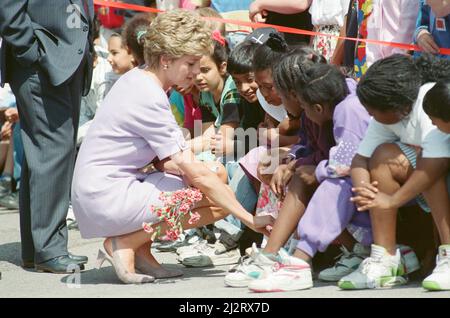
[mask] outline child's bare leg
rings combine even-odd
[[[306,206],[312,195],[313,189],[305,184],[297,175],[294,175],[289,184],[288,191],[278,216],[276,220],[266,246],[263,252],[270,253],[277,253],[282,246],[286,243],[290,236],[296,229],[299,221],[305,212]]]
[[[397,145],[393,144],[383,144],[377,148],[370,161],[369,167],[372,181],[378,181],[378,187],[381,192],[388,194],[393,194],[403,185],[413,172],[413,168],[406,157]],[[376,244],[384,247],[391,255],[395,255],[396,247],[396,233],[397,209],[382,210],[378,209],[372,209],[370,213],[374,242]]]
[[[342,244],[347,250],[351,251],[353,250],[354,246],[357,242],[355,238],[349,233],[347,229],[345,229],[337,238],[337,239],[341,245]]]
[[[436,226],[438,231],[441,244],[450,244],[450,202],[448,193],[446,180],[447,176],[444,175],[427,191],[423,193],[424,196],[431,210],[434,222]]]

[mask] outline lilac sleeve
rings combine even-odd
[[[129,122],[134,126],[133,128],[138,134],[144,138],[160,160],[164,159],[179,152],[188,148],[181,130],[172,114],[168,100],[158,100],[155,95],[155,99],[153,103],[144,105],[137,106],[135,111],[132,114],[133,119]]]
[[[347,130],[343,127],[339,127],[334,130],[336,136],[337,144],[330,149],[329,160],[322,160],[318,165],[315,171],[317,180],[320,182],[327,178],[337,178],[347,176],[349,175],[352,159],[357,152],[360,141],[360,137],[359,137],[351,131]]]

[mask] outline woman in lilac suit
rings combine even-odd
[[[150,213],[150,205],[160,205],[159,194],[164,191],[174,191],[185,187],[182,176],[205,194],[204,199],[197,204],[194,210],[202,215],[200,221],[193,226],[185,222],[184,228],[195,227],[211,223],[231,213],[255,230],[253,218],[236,200],[232,191],[205,165],[195,160],[172,114],[166,92],[174,85],[188,86],[199,72],[199,61],[202,55],[210,54],[212,48],[211,33],[193,13],[176,10],[158,16],[147,32],[145,42],[145,52],[146,66],[132,70],[121,77],[105,99],[103,107],[99,109],[81,147],[76,164],[72,188],[72,202],[81,233],[84,238],[105,237],[104,245],[119,278],[126,283],[143,283],[150,282],[157,278],[179,276],[181,272],[168,270],[162,267],[150,253],[151,236],[142,230],[142,222],[157,222],[157,216]],[[144,175],[138,170],[156,157],[160,160],[168,159],[171,163],[171,174],[160,172]],[[165,224],[160,223],[153,226],[162,225],[162,236],[166,229]],[[136,274],[135,269],[139,269],[143,274]]]

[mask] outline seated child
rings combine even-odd
[[[389,287],[407,283],[405,267],[396,244],[396,225],[397,209],[414,198],[425,211],[431,212],[440,237],[441,243],[436,271],[443,275],[432,275],[424,280],[423,286],[427,289],[444,289],[448,286],[449,267],[441,265],[449,260],[444,256],[450,243],[450,204],[447,192],[446,177],[449,165],[448,154],[448,135],[433,133],[435,127],[423,108],[424,97],[435,85],[435,81],[448,78],[450,73],[450,61],[423,55],[415,63],[410,57],[402,55],[394,55],[377,62],[371,66],[358,85],[357,93],[361,102],[373,117],[366,134],[358,149],[357,154],[353,160],[351,174],[354,187],[354,201],[359,211],[370,210],[374,243],[371,248],[370,257],[363,261],[355,272],[341,279],[338,284],[342,289],[357,289]],[[435,63],[421,63],[422,59],[436,59]]]

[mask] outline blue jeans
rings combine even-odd
[[[236,162],[231,162],[226,165],[229,178],[229,185],[235,194],[238,201],[248,212],[252,214],[254,213],[258,197],[249,179],[240,165]],[[225,218],[228,222],[241,229],[243,229],[244,226],[241,221],[232,215],[230,215]]]

